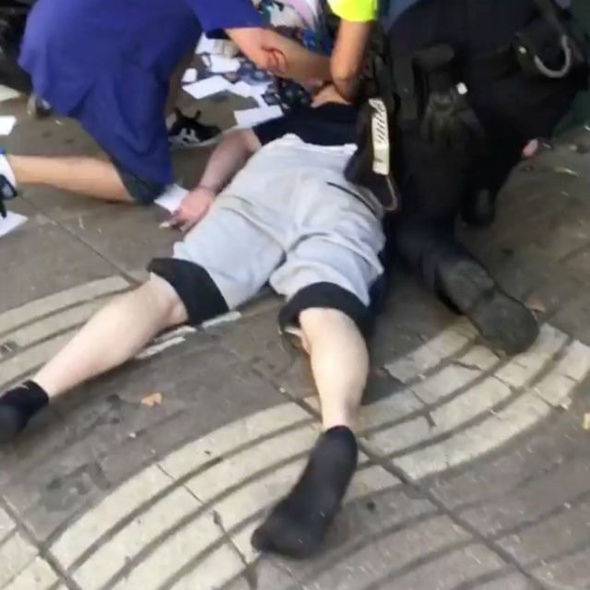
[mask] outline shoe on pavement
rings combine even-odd
[[[7,215],[5,204],[5,201],[13,199],[17,196],[16,181],[14,174],[6,156],[5,152],[0,150],[0,216],[4,219]]]
[[[180,149],[188,149],[210,145],[218,140],[221,134],[220,128],[216,126],[203,124],[199,122],[201,111],[197,111],[194,117],[189,117],[183,114],[179,109],[175,109],[175,120],[168,130],[168,135],[171,146]]]

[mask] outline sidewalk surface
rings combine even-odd
[[[499,357],[482,344],[471,325],[445,308],[402,271],[398,272],[373,344],[373,369],[361,423],[362,464],[322,554],[302,563],[258,555],[250,548],[249,535],[266,510],[294,481],[318,430],[318,405],[304,359],[283,346],[276,329],[277,300],[269,295],[245,309],[239,319],[197,330],[185,329],[166,335],[130,365],[74,393],[38,417],[19,442],[0,451],[0,587],[15,590],[75,589],[298,590],[517,590],[590,588],[590,432],[583,427],[590,409],[590,132],[580,129],[515,173],[501,199],[498,222],[488,230],[461,229],[464,238],[509,292],[527,301],[538,312],[543,329],[535,348],[514,359]],[[144,266],[154,256],[167,254],[177,235],[157,227],[165,215],[158,207],[144,209],[97,203],[44,188],[27,189],[12,209],[31,218],[21,230],[0,240],[0,389],[23,378],[48,359],[89,315],[115,293],[129,289],[145,276]],[[23,101],[2,103],[2,114],[17,114],[20,124],[2,144],[22,154],[92,154],[97,148],[72,123],[53,120],[27,120]],[[180,174],[190,184],[208,153],[199,150],[179,157]],[[161,394],[161,404],[142,404],[151,394]]]

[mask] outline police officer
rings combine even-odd
[[[349,167],[351,176],[363,181],[382,165],[390,163],[401,197],[400,211],[392,217],[391,236],[400,257],[414,269],[443,300],[468,316],[491,344],[512,354],[521,352],[533,343],[539,331],[533,315],[523,304],[504,293],[487,272],[455,239],[454,224],[461,208],[465,220],[482,224],[492,220],[494,197],[531,138],[548,136],[571,105],[574,95],[588,83],[584,38],[576,34],[566,0],[557,5],[553,0],[375,0],[331,0],[332,9],[342,19],[331,66],[335,90],[350,100],[357,96],[365,55],[374,36],[374,21],[379,21],[384,32],[383,49],[376,57],[374,73],[385,114],[368,112],[360,149]],[[389,116],[387,132],[376,138],[371,120]],[[382,194],[393,184],[390,177]]]

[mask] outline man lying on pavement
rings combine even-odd
[[[384,272],[378,255],[384,246],[382,207],[372,193],[347,182],[343,170],[354,149],[356,111],[350,105],[330,103],[315,109],[305,108],[252,129],[230,132],[212,154],[199,185],[186,197],[175,221],[191,231],[174,247],[174,257],[154,260],[148,265],[152,275],[142,286],[117,298],[96,314],[80,331],[33,379],[6,392],[0,399],[0,439],[6,442],[17,436],[35,414],[52,400],[78,385],[126,362],[162,331],[187,322],[197,324],[242,305],[255,296],[266,283],[287,300],[278,317],[282,332],[298,341],[310,357],[312,371],[321,403],[323,430],[297,483],[255,532],[251,541],[257,549],[295,557],[305,557],[317,550],[341,503],[357,465],[357,442],[352,430],[366,383],[369,361],[363,334],[371,319],[371,291]]]

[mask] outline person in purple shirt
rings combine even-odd
[[[35,93],[51,104],[56,113],[76,119],[104,150],[109,158],[71,157],[35,157],[0,154],[0,201],[16,196],[19,185],[30,183],[55,186],[64,190],[105,200],[149,204],[174,180],[165,119],[171,79],[178,65],[191,54],[202,32],[212,35],[227,34],[256,65],[277,75],[301,81],[329,79],[329,58],[305,50],[295,42],[265,27],[263,19],[250,0],[220,0],[216,2],[195,0],[39,0],[29,17],[20,56],[20,64],[31,76]]]

